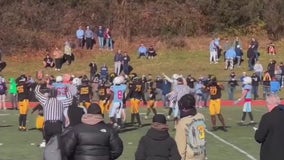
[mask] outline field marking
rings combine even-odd
[[[0,116],[7,116],[11,114],[8,113],[2,113],[4,114],[0,114]]]
[[[215,138],[224,143],[225,144],[229,145],[230,146],[239,152],[245,155],[251,160],[258,160],[251,155],[245,151],[231,143],[225,140],[213,133],[207,130],[206,131],[207,133],[211,135]]]

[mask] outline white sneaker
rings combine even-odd
[[[46,142],[44,140],[39,146],[40,148],[44,148],[46,146]]]

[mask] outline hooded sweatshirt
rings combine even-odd
[[[157,123],[153,123],[151,128],[148,131],[145,136],[142,137],[140,141],[135,155],[135,159],[138,160],[177,160],[181,159],[177,149],[177,146],[173,138],[171,138],[168,132],[168,126],[164,124]]]

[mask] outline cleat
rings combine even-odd
[[[46,142],[44,140],[39,146],[40,148],[44,148],[46,146]]]
[[[225,126],[220,128],[222,129],[221,130],[225,132],[227,132],[228,131]]]
[[[217,127],[212,127],[211,131],[214,131],[212,132],[217,131]]]

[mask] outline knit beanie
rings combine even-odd
[[[153,118],[152,122],[154,123],[154,122],[162,124],[166,124],[167,122],[166,117],[162,114],[156,114]]]
[[[97,103],[93,103],[88,107],[87,112],[89,114],[102,114],[101,110],[98,104]]]

